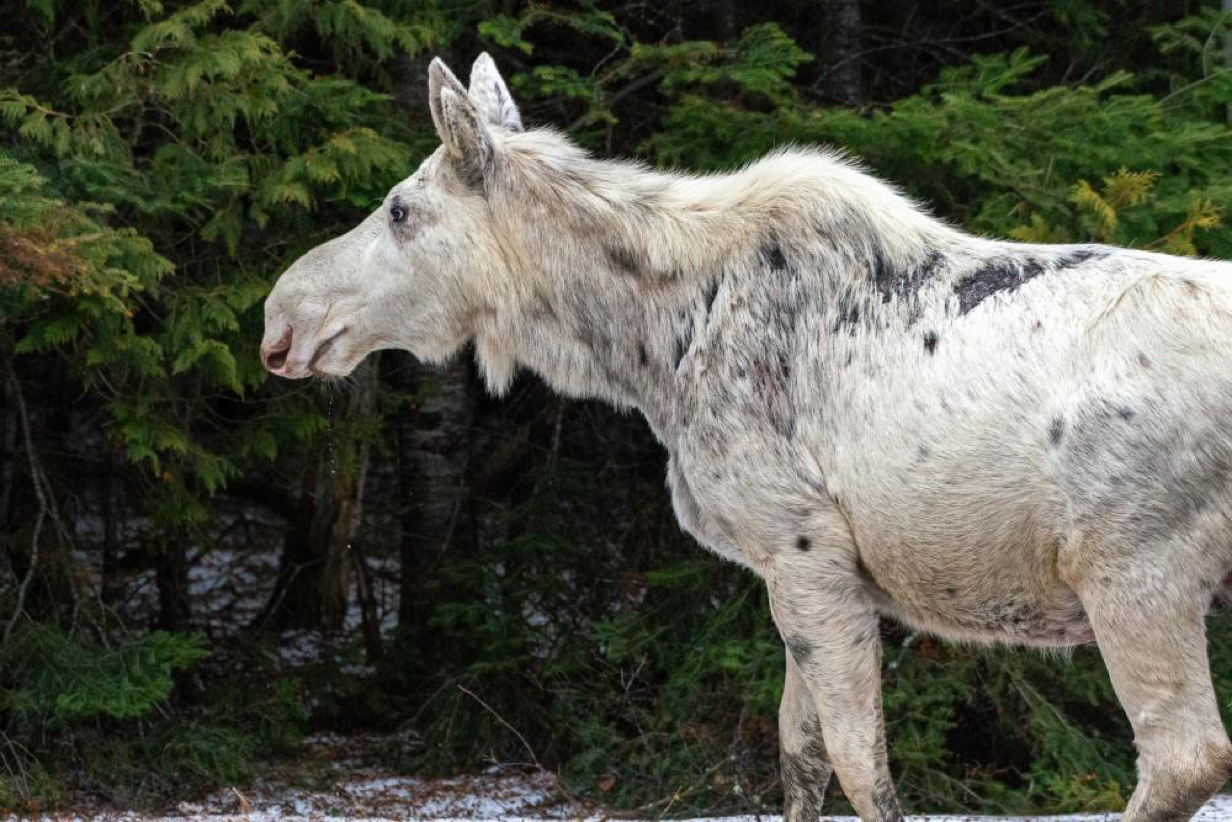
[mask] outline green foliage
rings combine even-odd
[[[241,398],[266,383],[250,340],[260,323],[259,303],[289,255],[270,255],[266,248],[303,248],[303,231],[321,200],[340,205],[335,217],[345,222],[350,206],[366,207],[409,168],[409,150],[390,136],[404,132],[388,111],[388,98],[349,80],[315,76],[296,66],[274,35],[287,35],[291,20],[312,23],[322,35],[343,35],[387,55],[392,47],[416,46],[420,24],[396,24],[355,2],[231,6],[217,0],[183,4],[151,4],[119,26],[126,37],[45,66],[53,88],[63,89],[49,102],[14,88],[0,89],[0,119],[17,129],[7,150],[52,163],[54,175],[0,154],[0,173],[15,192],[1,201],[0,222],[18,230],[7,242],[17,246],[14,263],[0,263],[0,306],[13,355],[54,353],[102,398],[114,443],[146,477],[152,514],[170,535],[198,528],[208,519],[207,500],[248,468],[274,457],[279,442],[310,440],[316,428],[280,424],[310,397],[292,395],[269,417],[220,421],[213,406],[218,392]],[[194,250],[171,261],[152,250],[187,242]],[[139,219],[143,234],[119,226]],[[322,233],[343,224],[322,221]]]
[[[604,477],[588,475],[583,464],[563,461],[541,479],[517,514],[521,536],[512,540],[494,557],[451,560],[443,570],[457,594],[435,608],[427,632],[455,639],[436,646],[466,651],[441,657],[424,651],[422,635],[405,633],[390,652],[380,677],[384,690],[415,695],[417,729],[428,744],[409,753],[407,764],[439,771],[479,765],[489,756],[523,762],[536,757],[555,763],[568,790],[578,793],[599,792],[605,802],[631,807],[676,796],[681,808],[726,805],[742,791],[755,806],[770,808],[775,789],[775,757],[764,754],[772,738],[784,664],[782,645],[774,637],[764,587],[737,568],[719,568],[680,537],[665,510],[647,528],[664,529],[672,542],[669,557],[646,568],[625,568],[620,544],[601,551],[585,543],[582,524],[607,520],[620,505],[604,505]],[[508,728],[516,728],[532,751]]]
[[[259,758],[287,754],[299,746],[308,716],[299,679],[271,677],[267,652],[254,645],[229,662],[241,672],[221,678],[195,712],[176,711],[177,674],[196,667],[210,656],[200,636],[155,632],[107,646],[48,624],[30,623],[18,628],[0,652],[0,746],[8,774],[0,783],[0,805],[31,810],[56,804],[64,795],[66,782],[123,797],[138,805],[169,791],[201,790],[219,784],[242,784],[252,776]],[[43,756],[34,741],[57,750],[57,757]],[[81,774],[61,772],[75,764]]]
[[[15,632],[0,650],[0,664],[13,678],[0,693],[0,709],[21,723],[44,723],[63,724],[98,717],[129,719],[145,716],[169,698],[173,685],[172,674],[208,656],[199,639],[156,631],[114,650],[90,646],[48,625],[32,624]]]
[[[208,544],[217,513],[215,498],[233,483],[270,467],[281,454],[312,449],[327,427],[328,390],[271,390],[252,341],[260,336],[261,302],[275,277],[300,251],[351,224],[413,167],[415,129],[431,132],[426,117],[407,123],[386,94],[369,86],[381,59],[434,42],[443,26],[437,12],[417,3],[389,4],[385,11],[357,2],[227,3],[226,1],[116,3],[102,21],[85,5],[41,4],[43,32],[26,45],[19,72],[0,72],[0,382],[10,364],[33,402],[47,380],[91,412],[103,460],[113,457],[138,517],[150,523],[152,544]],[[29,807],[52,794],[67,768],[78,767],[89,784],[151,797],[161,790],[244,779],[257,758],[295,749],[305,721],[303,694],[293,679],[261,685],[240,677],[203,700],[174,687],[175,674],[207,655],[201,641],[163,632],[112,640],[113,650],[47,622],[20,629],[1,651],[6,670],[0,705],[4,733],[22,741],[21,779],[1,787]],[[330,41],[348,73],[316,72],[295,55],[295,41],[308,30]],[[96,620],[110,633],[114,622],[90,601],[60,623]],[[372,436],[358,425],[335,436]],[[74,762],[75,751],[99,751]],[[175,704],[175,693],[196,707]]]
[[[1025,94],[1006,93],[1027,80],[1043,61],[1020,50],[1009,55],[975,58],[973,65],[943,71],[936,84],[869,117],[846,109],[812,110],[802,105],[780,105],[770,112],[735,110],[726,102],[685,94],[667,117],[671,127],[647,140],[644,148],[666,163],[722,168],[740,165],[785,141],[838,144],[949,218],[977,231],[1052,240],[1101,239],[1186,253],[1232,256],[1232,233],[1217,216],[1232,200],[1232,186],[1222,171],[1232,159],[1232,137],[1225,125],[1174,110],[1155,97],[1130,92],[1131,76],[1121,73],[1090,86],[1050,88]],[[1094,203],[1083,180],[1095,175],[1115,184],[1119,169],[1133,169],[1138,179],[1151,181],[1149,208],[1137,208],[1116,233],[1117,217],[1087,218]],[[1139,199],[1111,204],[1111,214],[1146,203],[1146,191]]]
[[[302,251],[352,225],[436,143],[426,111],[400,112],[391,94],[402,59],[456,45],[456,62],[493,48],[530,122],[555,123],[598,152],[627,150],[654,164],[704,171],[735,168],[784,143],[837,146],[967,230],[1037,242],[1093,241],[1231,259],[1232,136],[1225,121],[1232,83],[1221,49],[1230,20],[1209,1],[1183,19],[1142,13],[1149,26],[1129,32],[1127,4],[1057,0],[1040,5],[1044,21],[967,42],[992,54],[952,54],[920,84],[857,109],[819,106],[815,81],[831,58],[800,4],[742,11],[741,24],[724,33],[684,4],[662,9],[591,2],[458,3],[451,0],[141,0],[115,4],[0,1],[0,10],[30,23],[30,42],[5,39],[0,84],[0,359],[30,390],[50,386],[48,404],[69,396],[92,414],[106,437],[98,443],[154,544],[208,548],[226,492],[244,484],[290,486],[328,441],[336,470],[355,472],[361,443],[381,455],[406,398],[381,397],[375,410],[331,425],[332,388],[271,385],[257,361],[262,299],[276,276]],[[224,656],[192,670],[210,684],[200,693],[176,676],[205,658],[202,640],[169,633],[124,636],[107,645],[51,623],[24,623],[0,652],[1,755],[24,766],[0,779],[0,805],[29,807],[61,800],[67,772],[125,798],[248,779],[259,758],[294,753],[307,723],[340,728],[406,726],[424,745],[393,748],[406,766],[444,771],[531,758],[559,770],[569,790],[617,807],[660,813],[777,807],[775,718],[784,662],[760,582],[705,555],[679,533],[662,494],[661,454],[639,428],[641,449],[599,444],[566,428],[563,458],[536,451],[503,501],[516,506],[509,535],[437,558],[423,625],[403,625],[373,677],[355,677],[356,648],[287,677],[259,640],[230,640]],[[1097,654],[1085,649],[1068,658],[952,647],[890,626],[884,653],[891,761],[907,803],[936,810],[1117,810],[1134,780],[1132,742]],[[1212,671],[1223,694],[1232,693],[1232,615],[1221,613],[1211,623]]]

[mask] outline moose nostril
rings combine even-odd
[[[262,349],[262,357],[265,367],[269,370],[276,370],[285,364],[291,346],[292,334],[292,328],[288,325],[278,341]]]
[[[266,353],[265,360],[265,365],[267,369],[272,370],[278,369],[285,364],[287,356],[287,349],[280,351],[271,351]]]

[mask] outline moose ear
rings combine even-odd
[[[469,97],[455,93],[452,89],[446,88],[441,91],[440,101],[441,115],[440,134],[461,178],[471,185],[480,184],[493,163],[494,147],[488,129]]]
[[[492,125],[515,131],[523,131],[523,126],[519,111],[493,60],[488,53],[484,52],[474,62],[470,76],[469,95],[483,117]]]
[[[429,103],[432,118],[439,136],[445,141],[445,126],[442,114],[441,98],[443,90],[448,89],[459,95],[464,96],[468,93],[462,84],[439,57],[432,59],[428,69]]]
[[[438,58],[429,66],[429,99],[431,112],[439,135],[463,180],[471,184],[479,184],[492,164],[494,149],[492,139],[484,120],[464,87]]]

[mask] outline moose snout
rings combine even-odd
[[[293,333],[292,325],[287,325],[281,336],[276,341],[262,345],[261,352],[261,358],[265,368],[276,374],[286,363],[287,357],[291,348]]]

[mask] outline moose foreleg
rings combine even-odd
[[[881,694],[879,621],[865,591],[851,550],[851,569],[841,571],[833,555],[816,552],[780,555],[768,579],[774,617],[805,689],[813,696],[828,757],[845,793],[864,822],[900,822],[902,814],[888,768]],[[789,793],[788,804],[792,819],[805,818],[796,812]]]
[[[816,704],[793,658],[788,654],[786,658],[786,673],[779,717],[780,765],[785,804],[783,815],[785,822],[816,822],[820,815],[824,796],[832,771],[824,742]]]

